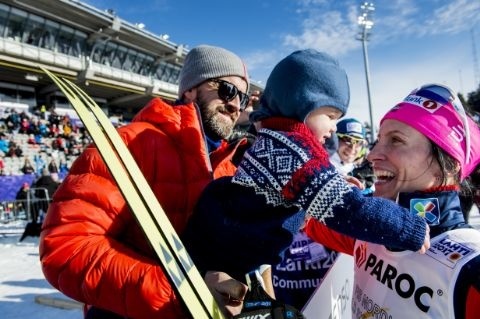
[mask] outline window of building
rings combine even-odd
[[[116,51],[112,66],[117,68],[126,70],[125,66],[124,68],[124,63],[127,53],[128,49],[126,47],[122,46],[119,45]]]
[[[37,46],[39,46],[41,40],[44,32],[44,27],[45,21],[42,17],[31,14],[30,13],[25,21],[23,34],[22,38],[22,42]]]
[[[177,66],[166,62],[165,61],[161,61],[158,65],[155,75],[159,80],[170,83],[178,84],[178,79],[180,72],[180,67]]]
[[[0,37],[5,37],[5,31],[7,23],[8,16],[10,8],[9,6],[0,3]]]
[[[134,59],[132,63],[131,70],[132,72],[141,74],[140,73],[140,71],[144,62],[145,62],[146,56],[145,54],[138,52]]]
[[[145,55],[142,62],[141,63],[138,73],[145,76],[151,76],[154,63],[155,59],[151,56]]]
[[[20,42],[22,38],[23,25],[25,22],[27,15],[25,11],[14,8],[12,8],[6,24],[5,36],[10,39],[15,40]]]
[[[133,69],[134,63],[139,53],[138,51],[132,49],[128,49],[128,51],[126,54],[125,59],[123,65],[123,69],[128,71],[135,72]]]
[[[109,66],[113,66],[119,68],[120,68],[121,65],[118,60],[119,59],[115,60],[117,47],[117,44],[112,42],[107,42],[105,46],[105,50],[103,52],[102,56],[101,63]],[[115,62],[117,66],[114,65],[114,61]]]
[[[64,25],[61,25],[58,33],[56,39],[56,50],[61,53],[71,55],[72,47],[71,48],[72,39],[74,36],[74,29]]]
[[[74,33],[71,43],[71,50],[69,51],[70,55],[77,57],[80,57],[83,53],[85,49],[87,38],[87,34],[78,30],[75,30]]]
[[[55,41],[57,34],[58,33],[60,29],[60,25],[59,24],[55,22],[50,20],[46,20],[46,21],[43,34],[39,44],[40,47],[50,50],[54,50],[55,48]]]

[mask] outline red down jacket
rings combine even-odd
[[[98,152],[95,147],[88,147],[73,164],[69,174],[56,192],[45,219],[40,240],[40,258],[44,275],[51,284],[66,295],[78,301],[117,313],[130,318],[180,318],[186,315],[169,282],[158,263],[143,234]],[[173,107],[156,97],[137,115],[131,124],[121,127],[119,131],[177,232],[181,233],[202,190],[214,178],[233,174],[235,169],[230,160],[237,146],[224,144],[209,156],[195,105],[191,104]]]

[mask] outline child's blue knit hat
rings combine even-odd
[[[319,107],[330,106],[339,110],[345,115],[349,102],[349,86],[347,76],[345,71],[334,58],[325,53],[311,49],[307,49],[294,52],[279,62],[272,71],[267,81],[264,92],[261,97],[258,110],[253,111],[250,115],[250,121],[255,122],[267,118],[276,116],[292,118],[303,122],[308,114]]]

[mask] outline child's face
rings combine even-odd
[[[308,114],[305,120],[305,123],[322,145],[324,144],[326,139],[330,137],[336,130],[336,124],[338,120],[343,114],[337,109],[329,106],[325,106],[316,109]]]

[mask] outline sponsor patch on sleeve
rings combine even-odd
[[[428,224],[433,226],[439,224],[440,214],[438,198],[421,198],[417,199],[410,199],[410,212],[421,217],[425,218]]]
[[[426,253],[426,254],[442,263],[443,264],[453,269],[457,263],[462,259],[466,257],[471,254],[474,250],[463,244],[453,240],[447,237],[445,237],[440,240],[432,244],[430,248]]]

